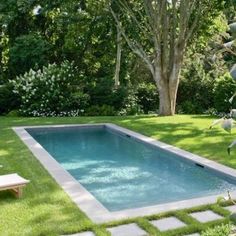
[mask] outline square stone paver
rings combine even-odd
[[[233,206],[228,206],[223,208],[231,212],[232,213],[236,213],[236,205],[231,205]]]
[[[214,211],[206,210],[208,211],[199,212],[191,213],[190,216],[191,216],[197,220],[202,223],[204,223],[216,220],[223,219],[223,217],[213,212]]]
[[[199,233],[196,233],[187,235],[185,236],[200,236],[200,234]]]
[[[165,218],[158,220],[150,221],[150,223],[154,225],[156,227],[161,231],[163,231],[175,229],[180,228],[185,226],[187,225],[175,217],[167,217],[169,218]]]
[[[89,231],[86,232],[78,233],[70,235],[63,235],[66,236],[95,236],[95,234],[93,232]]]
[[[142,229],[137,225],[135,223],[131,223],[131,224],[122,225],[114,227],[108,228],[107,229],[111,234],[113,236],[148,236],[148,234]]]

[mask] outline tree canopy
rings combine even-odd
[[[104,104],[112,114],[128,114],[123,111],[128,109],[133,112],[158,112],[163,115],[172,115],[177,111],[185,110],[186,90],[189,86],[189,79],[193,78],[192,83],[199,81],[197,67],[201,70],[207,87],[213,91],[216,77],[222,76],[233,65],[234,57],[226,52],[222,56],[216,53],[217,60],[223,64],[216,67],[208,56],[219,49],[219,44],[230,43],[231,36],[227,37],[226,26],[234,23],[233,19],[235,15],[235,0],[225,2],[221,0],[164,0],[158,1],[138,0],[134,1],[114,0],[101,0],[97,1],[87,0],[76,1],[72,0],[39,0],[7,0],[0,3],[0,86],[4,86],[3,94],[7,94],[6,98],[14,100],[15,94],[11,95],[13,90],[12,84],[8,82],[28,73],[31,69],[35,71],[41,70],[51,64],[61,65],[64,61],[68,61],[76,67],[77,85],[78,91],[72,92],[86,94],[87,99],[85,103],[89,107],[95,107],[96,113]],[[211,107],[213,103],[205,103],[199,99],[201,109],[194,108],[192,112],[202,111]],[[151,104],[157,103],[152,110],[148,104],[149,99]],[[179,97],[177,91],[181,82]],[[19,109],[19,102],[13,108]],[[8,101],[7,104],[16,104]],[[204,86],[200,86],[202,92]]]

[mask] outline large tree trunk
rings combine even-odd
[[[172,110],[171,107],[171,100],[169,92],[168,84],[163,84],[163,86],[158,86],[159,98],[159,115],[174,115]]]
[[[181,65],[181,60],[175,64],[171,74],[168,77],[168,73],[165,73],[166,69],[163,70],[163,68],[156,66],[154,77],[154,79],[156,82],[159,94],[159,115],[168,116],[173,115],[175,114],[176,104],[177,94],[179,82],[179,73]]]
[[[121,43],[122,37],[120,28],[121,27],[117,26],[117,53],[116,66],[114,78],[115,82],[115,88],[117,89],[119,87],[120,83],[120,75],[121,59],[122,48]]]
[[[162,79],[162,83],[161,81],[158,86],[159,98],[159,115],[167,116],[168,115],[173,115],[175,114],[176,102],[178,86],[178,83],[172,84],[169,82],[163,81]],[[161,84],[163,85],[160,85]]]

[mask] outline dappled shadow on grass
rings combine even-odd
[[[133,122],[130,120],[120,121],[119,123],[120,125],[134,130],[146,135],[167,143],[178,147],[183,149],[219,162],[226,165],[236,168],[236,151],[232,156],[228,156],[226,149],[235,137],[234,132],[230,134],[217,127],[211,130],[209,129],[209,125],[212,120],[206,115],[206,122],[202,122],[201,116],[198,117],[194,116],[192,117],[197,118],[195,123],[192,119],[182,119],[167,118],[161,120],[157,118],[143,119],[142,118]]]
[[[25,186],[23,198],[19,199],[15,199],[8,191],[0,193],[0,204],[1,208],[0,217],[4,215],[8,215],[8,219],[5,219],[11,227],[16,227],[20,224],[18,231],[20,235],[58,235],[66,232],[68,233],[83,230],[93,226],[93,223],[79,209],[60,188],[56,184],[53,180],[46,176],[42,179],[37,180],[37,172],[32,179],[33,184]],[[9,222],[11,214],[17,222]],[[27,234],[22,232],[27,229],[31,231]],[[1,229],[0,234],[1,236]]]
[[[1,224],[6,225],[4,228],[0,229],[0,236],[4,231],[6,235],[15,235],[15,229],[17,228],[18,235],[30,236],[39,235],[56,235],[78,231],[91,225],[91,221],[78,208],[55,182],[27,148],[13,132],[10,127],[0,127],[0,150],[4,150],[5,154],[0,157],[0,164],[4,166],[0,170],[0,174],[17,173],[23,177],[30,180],[30,182],[23,190],[23,196],[21,199],[17,199],[8,191],[4,191],[0,192],[0,214]]]
[[[82,211],[80,211],[78,207],[73,203],[71,201],[67,195],[57,187],[53,190],[47,189],[46,191],[42,192],[36,196],[30,196],[27,202],[27,205],[31,211],[36,213],[28,219],[28,225],[36,225],[43,224],[46,226],[37,230],[42,235],[47,235],[46,233],[51,235],[53,231],[58,234],[78,232],[78,231],[85,230],[92,227],[93,224]]]
[[[15,203],[13,202],[19,200],[17,199],[16,198],[13,194],[14,193],[12,193],[8,190],[2,190],[4,191],[0,191],[0,204],[2,207],[2,204],[8,204]]]

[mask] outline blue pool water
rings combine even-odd
[[[27,130],[33,137],[37,141],[76,179],[98,200],[110,211],[114,211],[147,206],[176,201],[208,196],[221,193],[230,190],[236,190],[236,185],[229,179],[217,175],[213,172],[197,166],[162,150],[113,131],[107,128],[99,127],[87,128],[75,127],[67,128],[35,128]]]

